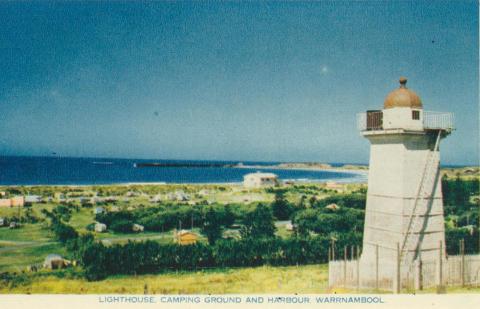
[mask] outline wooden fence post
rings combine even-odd
[[[461,262],[461,286],[464,287],[465,285],[465,243],[463,238],[460,242],[460,246]]]
[[[379,288],[379,248],[378,244],[376,244],[375,253],[375,288],[378,292]]]
[[[344,281],[344,285],[346,288],[347,284],[347,246],[345,246],[344,249],[344,260],[343,267],[344,265],[343,273]]]
[[[357,244],[356,251],[356,283],[357,291],[359,291],[360,287],[360,268],[359,251],[359,247]]]
[[[332,238],[331,244],[332,250],[332,259],[334,262],[335,258],[335,242]]]
[[[422,290],[423,288],[422,268],[422,263],[420,255],[421,250],[420,252],[419,250],[419,254],[415,264],[415,268],[414,289],[417,290]]]
[[[401,285],[400,276],[400,248],[399,243],[397,243],[396,248],[396,254],[395,265],[393,283],[393,292],[396,294],[400,293],[401,288],[400,283]]]
[[[445,290],[443,284],[443,245],[442,241],[440,241],[439,246],[439,251],[437,267],[437,293],[445,293]]]

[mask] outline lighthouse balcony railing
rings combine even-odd
[[[454,129],[454,117],[453,113],[438,112],[430,111],[423,111],[423,125],[424,129],[443,130],[450,131]]]
[[[423,111],[423,128],[426,130],[439,130],[452,131],[454,128],[454,117],[453,113],[438,112],[430,111]],[[369,131],[384,130],[383,123],[383,111],[368,111],[366,112],[357,114],[357,126],[358,130],[363,131]],[[396,129],[402,129],[404,129],[400,127]],[[394,129],[396,128],[388,128],[390,129]]]
[[[357,114],[357,126],[360,131],[362,131],[383,130],[383,112],[381,111],[368,111],[366,112]]]

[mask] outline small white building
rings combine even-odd
[[[94,209],[94,213],[95,215],[104,213],[105,211],[106,210],[102,207],[95,207]]]
[[[153,196],[150,200],[150,202],[157,203],[162,201],[163,200],[163,196],[161,194],[157,194]]]
[[[324,207],[327,209],[333,210],[337,210],[341,207],[337,205],[338,204],[333,203],[331,204],[330,204]]]
[[[101,233],[106,232],[107,228],[106,224],[100,223],[95,223],[95,224],[94,228],[95,232]]]
[[[2,225],[3,227],[5,223],[5,219],[1,217],[0,218],[0,228]]]
[[[132,229],[133,232],[143,232],[144,230],[144,226],[139,224],[135,224],[137,223],[133,224]]]
[[[180,190],[173,193],[172,192],[167,194],[167,198],[170,200],[175,201],[186,201],[190,200],[190,196],[184,193],[184,192]]]
[[[252,173],[244,175],[244,179],[243,183],[244,187],[249,188],[258,188],[268,186],[275,186],[279,184],[278,177],[276,174],[270,173],[264,173],[258,172],[256,173]]]
[[[294,231],[295,229],[295,225],[290,222],[286,224],[285,227],[287,231]]]
[[[11,229],[15,229],[20,227],[20,224],[16,222],[10,222],[9,227]]]
[[[24,202],[27,203],[40,203],[42,201],[42,197],[38,195],[26,195],[24,199]]]
[[[55,192],[53,196],[54,200],[58,202],[60,202],[65,201],[66,197],[64,193],[62,192]]]

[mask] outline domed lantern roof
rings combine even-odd
[[[415,92],[411,90],[406,88],[407,79],[405,77],[401,77],[399,81],[401,86],[397,89],[389,93],[384,102],[384,109],[399,107],[407,107],[419,109],[422,109],[422,103],[420,98]]]

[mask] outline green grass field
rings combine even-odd
[[[245,293],[327,293],[328,273],[326,265],[312,265],[296,267],[266,267],[212,270],[196,272],[188,272],[170,273],[155,275],[129,276],[117,276],[96,282],[89,282],[83,279],[69,278],[58,273],[50,273],[43,271],[32,275],[26,283],[12,288],[0,286],[0,293],[14,293],[91,294],[107,294],[111,293],[134,294],[143,294],[146,289],[149,294],[210,294]]]
[[[8,271],[11,272],[20,272],[25,270],[28,265],[37,265],[42,264],[46,256],[51,253],[55,253],[65,255],[66,253],[65,248],[58,243],[50,242],[44,242],[37,244],[19,244],[15,246],[11,246],[0,248],[0,272]]]
[[[0,286],[0,294],[141,294],[145,293],[152,294],[261,294],[265,293],[274,294],[314,294],[337,293],[356,293],[358,291],[338,288],[334,289],[328,289],[328,269],[326,264],[318,265],[279,267],[271,267],[267,266],[252,268],[228,269],[215,269],[206,271],[169,273],[154,275],[126,276],[114,276],[104,280],[95,282],[89,282],[81,278],[73,269],[60,271],[43,271],[28,274],[14,286]],[[447,288],[447,293],[480,293],[480,287]],[[436,289],[427,289],[416,293],[426,293],[431,294],[436,293]],[[360,293],[380,293],[373,291],[360,291]],[[383,291],[382,293],[389,293],[389,291]]]
[[[48,241],[51,236],[49,230],[43,228],[41,222],[36,224],[23,224],[21,228],[14,229],[10,229],[6,227],[0,228],[0,244],[2,241],[19,242],[29,242],[33,241],[37,242]]]

